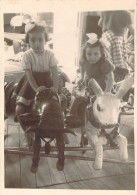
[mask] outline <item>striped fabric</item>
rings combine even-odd
[[[116,83],[121,81],[125,79],[129,72],[128,69],[116,67],[114,71],[114,79]]]
[[[22,62],[22,66],[24,70],[26,69],[30,69],[34,72],[42,72],[49,71],[51,67],[56,66],[58,63],[57,59],[55,57],[53,52],[49,50],[43,50],[45,51],[41,54],[38,54],[32,51],[34,50],[31,49],[27,51],[26,51],[23,56]]]

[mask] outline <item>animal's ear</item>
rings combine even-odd
[[[95,95],[100,96],[98,95],[102,95],[105,93],[103,91],[95,79],[90,79],[89,84],[88,82],[89,87],[91,87],[93,91],[95,94]]]
[[[121,85],[115,96],[120,99],[122,99],[128,91],[132,86],[134,83],[134,77],[130,77],[126,79]]]

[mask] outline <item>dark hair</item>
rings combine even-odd
[[[97,43],[91,44],[87,42],[86,42],[82,48],[81,53],[80,61],[82,62],[83,60],[87,60],[86,57],[86,48],[89,48],[100,47],[100,50],[103,58],[104,57],[106,56],[105,53],[105,52],[102,45],[99,41],[95,42]]]
[[[29,43],[29,34],[33,32],[39,32],[44,33],[45,37],[45,42],[49,41],[48,40],[48,34],[45,28],[42,26],[35,24],[35,26],[26,33],[25,42],[28,43]]]
[[[128,25],[132,24],[132,17],[130,12],[129,11],[121,10],[117,10],[115,11],[108,11],[102,12],[102,17],[104,17],[104,20],[106,24],[107,28],[107,30],[111,30],[114,34],[119,35],[123,35],[125,28],[129,26]]]
[[[13,41],[9,39],[5,38],[4,37],[4,41],[8,44],[6,45],[11,46],[13,45]]]

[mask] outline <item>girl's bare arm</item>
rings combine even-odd
[[[107,79],[106,84],[106,88],[104,92],[106,93],[107,92],[111,92],[114,82],[114,77],[113,72],[111,72],[106,75]]]
[[[51,69],[53,81],[53,87],[55,88],[56,92],[58,92],[59,82],[59,80],[57,68],[56,66],[52,67]]]

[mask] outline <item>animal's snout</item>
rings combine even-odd
[[[101,126],[107,129],[110,129],[115,127],[118,123],[108,124],[110,123],[105,123],[105,124]]]
[[[50,91],[52,90],[48,88],[46,89],[39,92],[38,91],[35,98],[38,100],[42,100],[46,98],[47,100],[47,98],[51,98],[53,95],[52,91]]]
[[[103,126],[107,128],[109,128],[110,124],[108,123],[104,123],[104,125]]]

